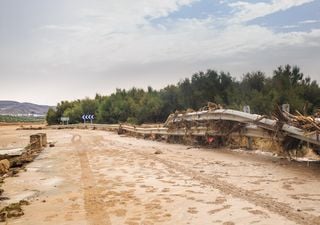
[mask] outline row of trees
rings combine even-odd
[[[320,107],[320,88],[316,81],[311,81],[310,77],[305,77],[298,67],[288,65],[278,67],[273,73],[272,77],[267,77],[263,72],[259,71],[245,74],[240,81],[236,80],[228,73],[211,70],[194,74],[191,79],[187,78],[181,81],[176,85],[170,85],[158,91],[148,87],[148,90],[133,88],[129,90],[116,89],[116,92],[108,96],[102,96],[97,94],[94,99],[87,98],[83,100],[70,101],[63,101],[59,103],[55,109],[50,109],[46,117],[48,124],[57,124],[62,116],[70,117],[70,123],[77,123],[81,122],[81,115],[86,114],[92,114],[96,115],[96,122],[101,123],[111,123],[126,122],[138,124],[145,123],[164,122],[168,115],[176,110],[184,110],[190,108],[197,110],[207,104],[208,100],[222,105],[227,108],[240,109],[245,105],[250,105],[252,113],[271,115],[275,105],[289,103],[292,110],[298,110],[301,112],[310,114]]]

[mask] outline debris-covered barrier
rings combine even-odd
[[[320,145],[320,120],[309,116],[304,116],[298,113],[295,116],[278,108],[272,119],[265,116],[230,109],[212,108],[208,107],[196,112],[177,112],[170,115],[163,126],[169,128],[168,132],[173,134],[178,131],[185,130],[185,135],[193,136],[191,131],[195,130],[203,136],[207,137],[207,144],[213,143],[219,146],[228,144],[229,146],[237,142],[240,144],[246,142],[246,147],[250,149],[255,148],[259,148],[267,146],[274,151],[282,151],[296,149],[298,154],[307,148],[312,149],[315,153],[319,153]]]
[[[88,129],[109,130],[116,131],[120,134],[127,133],[131,135],[154,139],[165,139],[172,142],[180,142],[190,144],[205,144],[214,147],[220,147],[224,146],[235,147],[244,147],[250,149],[258,148],[266,150],[271,149],[277,152],[294,149],[304,149],[301,147],[307,147],[313,149],[316,153],[320,152],[320,119],[308,116],[303,116],[297,112],[297,115],[293,115],[279,108],[274,114],[273,118],[267,118],[267,116],[255,114],[251,114],[249,110],[246,112],[228,109],[222,109],[222,107],[213,103],[208,103],[208,106],[202,108],[198,111],[189,110],[182,112],[176,112],[170,115],[164,124],[159,124],[147,126],[139,126],[128,124],[79,124],[63,126],[50,126],[54,129]]]
[[[247,131],[251,129],[252,132],[242,133],[242,135],[247,136],[266,137],[282,139],[285,136],[290,136],[294,138],[320,146],[320,132],[306,133],[306,130],[305,130],[290,124],[284,123],[281,121],[274,119],[269,119],[264,116],[228,109],[219,109],[212,111],[208,110],[182,114],[174,114],[170,115],[164,126],[169,127],[173,129],[187,127],[185,128],[205,127],[208,132],[217,132],[217,136],[221,132],[221,128],[225,128],[225,121],[233,122],[233,127],[228,131],[233,131],[240,132],[244,130]]]

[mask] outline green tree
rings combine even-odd
[[[48,125],[52,125],[57,124],[59,123],[58,118],[57,112],[54,109],[50,108],[49,109],[46,115],[46,120],[48,124]]]
[[[70,117],[70,122],[75,123],[81,122],[81,114],[95,114],[99,123],[112,123],[127,122],[140,124],[145,123],[161,122],[165,121],[168,115],[176,110],[180,110],[191,108],[196,110],[205,105],[209,101],[224,105],[226,107],[241,110],[243,105],[249,105],[254,113],[271,115],[275,105],[280,105],[284,103],[289,103],[293,111],[297,109],[302,112],[312,113],[318,108],[320,108],[320,88],[316,81],[312,81],[309,77],[304,78],[304,75],[297,66],[284,65],[277,68],[270,77],[266,76],[263,72],[258,71],[245,74],[238,82],[228,73],[213,70],[201,71],[181,81],[176,85],[170,85],[158,91],[149,86],[146,90],[136,88],[132,88],[128,90],[116,89],[115,93],[108,96],[103,96],[97,93],[94,99],[86,98],[82,100],[70,101],[62,101],[57,105],[56,110],[50,109],[47,115],[47,120],[49,124],[54,124],[58,123],[61,116],[66,116]]]
[[[87,98],[85,98],[85,99],[81,101],[81,108],[83,113],[86,114],[92,114],[92,115],[96,114],[96,113],[98,106],[97,102],[95,100]]]
[[[73,104],[75,105],[71,108],[67,108],[64,112],[63,115],[65,117],[69,117],[69,123],[78,123],[82,122],[82,117],[83,113],[82,108],[80,104],[81,103],[76,103],[78,104]]]

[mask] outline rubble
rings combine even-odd
[[[0,222],[4,222],[8,219],[6,218],[19,217],[23,215],[24,215],[22,208],[22,206],[27,205],[29,205],[29,202],[25,200],[21,200],[20,202],[16,203],[12,203],[7,206],[3,207],[0,211]]]
[[[10,163],[8,159],[2,159],[4,160],[0,160],[0,173],[2,174],[7,173],[10,167]]]

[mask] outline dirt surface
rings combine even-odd
[[[220,224],[224,225],[241,224],[320,224],[320,168],[300,166],[269,158],[222,150],[210,150],[181,145],[169,144],[127,137],[104,131],[76,130],[46,130],[48,141],[56,141],[55,147],[45,149],[36,160],[28,165],[26,172],[20,172],[18,176],[6,178],[3,186],[4,194],[9,200],[1,201],[0,206],[24,199],[29,201],[31,205],[23,206],[25,215],[17,219],[9,219],[8,224],[72,224],[76,225],[85,224],[103,225],[108,224],[146,225],[151,224]],[[15,130],[15,127],[0,127],[0,147],[20,147],[27,144],[29,137],[34,131]]]

